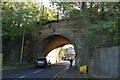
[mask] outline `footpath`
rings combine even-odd
[[[87,74],[86,76],[85,74],[80,72],[79,69],[73,66],[73,67],[70,68],[70,67],[63,73],[62,73],[60,78],[87,78]]]

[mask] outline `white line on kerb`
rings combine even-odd
[[[18,78],[23,78],[27,76],[22,76]]]

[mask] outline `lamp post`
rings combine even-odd
[[[22,43],[21,51],[20,58],[20,64],[22,64],[23,54],[24,43],[25,33],[25,28],[23,32]]]

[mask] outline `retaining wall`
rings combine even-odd
[[[94,53],[92,58],[91,65],[92,70],[91,71],[92,77],[98,77],[96,78],[101,77],[104,78],[102,77],[107,78],[113,78],[120,77],[119,74],[120,76],[120,68],[119,70],[120,66],[119,62],[120,60],[120,46],[115,46],[117,47],[110,47],[106,48],[96,49]]]

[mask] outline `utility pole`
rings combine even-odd
[[[20,64],[22,64],[23,54],[24,43],[25,33],[25,28],[23,32],[22,43],[21,51],[20,58]]]

